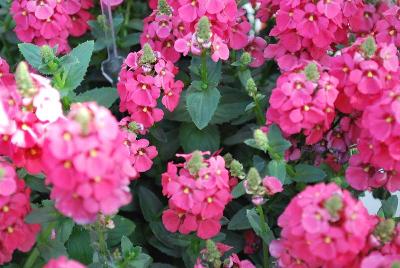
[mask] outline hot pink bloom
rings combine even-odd
[[[14,169],[11,165],[1,158],[0,159],[0,196],[9,196],[13,194],[16,191],[17,187],[17,177],[16,173]]]
[[[120,207],[129,203],[131,199],[129,188],[130,177],[137,177],[137,172],[132,168],[129,158],[129,150],[124,144],[124,134],[119,128],[118,124],[109,111],[98,106],[94,103],[73,104],[67,119],[60,119],[49,126],[48,133],[45,138],[42,158],[45,165],[46,183],[53,185],[51,197],[55,202],[56,208],[65,215],[73,218],[77,223],[81,224],[93,222],[98,214],[110,215],[116,213]],[[62,153],[64,149],[66,149],[66,154]]]
[[[190,0],[177,0],[173,1],[168,1],[171,7],[170,14],[164,14],[154,6],[152,14],[145,19],[143,33],[140,39],[142,45],[149,43],[153,49],[161,52],[165,58],[173,62],[178,61],[182,53],[185,56],[191,53],[194,55],[200,55],[204,46],[198,42],[196,35],[196,30],[197,24],[201,17],[205,16],[209,19],[211,26],[212,37],[210,41],[213,43],[211,54],[215,62],[221,59],[226,60],[229,56],[229,49],[233,49],[238,50],[244,48],[249,42],[248,34],[251,28],[251,25],[246,18],[244,9],[239,9],[236,1],[232,0],[213,1],[205,0],[192,1]],[[204,49],[210,49],[208,41]]]
[[[162,175],[163,194],[169,198],[169,210],[164,211],[163,216],[163,222],[167,230],[174,232],[178,231],[185,234],[196,231],[198,236],[203,239],[211,238],[219,233],[221,226],[219,222],[223,214],[224,209],[231,199],[229,183],[229,174],[225,167],[225,160],[220,156],[214,156],[207,159],[198,159],[197,154],[194,160],[191,155],[179,155],[185,158],[185,165],[169,163],[167,172]],[[191,166],[195,164],[191,161],[201,161],[195,166],[199,165],[199,169],[192,170]],[[209,153],[202,153],[205,156]]]
[[[270,246],[271,255],[278,258],[279,267],[355,267],[351,265],[358,260],[358,255],[362,252],[368,241],[368,236],[372,231],[376,223],[375,219],[368,215],[367,211],[363,205],[352,197],[349,192],[341,190],[336,184],[318,184],[314,186],[309,186],[302,192],[293,199],[278,220],[278,224],[282,229],[280,240],[272,242]]]
[[[144,50],[141,51],[129,54],[122,67],[119,77],[119,82],[117,86],[121,100],[120,107],[120,112],[128,111],[131,116],[131,120],[141,124],[147,129],[163,118],[163,111],[157,107],[158,100],[162,94],[162,104],[171,112],[176,108],[179,102],[181,92],[183,88],[183,84],[180,80],[175,80],[175,76],[178,70],[172,63],[164,58],[160,53],[156,52],[154,54],[156,61],[150,64],[142,64],[140,61]]]
[[[330,128],[335,116],[334,107],[333,105],[337,96],[337,80],[333,77],[322,71],[320,66],[316,65],[317,67],[316,74],[319,81],[311,81],[307,80],[304,67],[294,71],[285,73],[278,78],[277,85],[270,98],[270,106],[267,112],[268,124],[277,123],[286,135],[297,134],[303,132],[307,137],[306,144],[314,144],[321,140],[325,131]]]
[[[266,49],[264,54],[266,58],[274,58],[277,62],[280,68],[286,71],[290,71],[297,67],[298,61],[302,59],[312,59],[321,61],[327,58],[326,51],[333,50],[336,44],[346,44],[347,40],[347,34],[350,30],[349,23],[353,18],[353,14],[359,11],[361,14],[357,13],[363,19],[362,13],[364,6],[362,1],[345,1],[341,0],[321,1],[312,2],[306,1],[284,1],[262,0],[258,16],[262,18],[269,18],[272,14],[276,14],[276,24],[271,30],[269,35],[277,39],[277,43],[269,45]],[[354,26],[362,23],[353,22]]]
[[[15,177],[16,187],[15,191],[11,195],[5,196],[0,195],[0,265],[4,264],[10,261],[15,250],[26,252],[30,251],[36,241],[36,236],[40,229],[40,225],[34,224],[27,224],[24,219],[29,214],[31,210],[29,197],[30,195],[30,189],[26,188],[23,180],[20,180]],[[25,239],[21,239],[22,236]]]
[[[58,53],[65,53],[69,51],[68,39],[69,35],[76,36],[82,36],[89,28],[87,22],[93,17],[87,10],[94,5],[91,0],[17,0],[12,2],[11,13],[16,24],[15,31],[18,37],[21,41],[34,43],[38,45],[48,45],[52,47],[58,46]]]
[[[253,37],[244,50],[250,53],[252,57],[252,61],[250,64],[251,67],[255,68],[259,67],[265,62],[264,53],[267,44],[266,42],[263,38],[259,37]]]
[[[67,257],[63,256],[59,257],[60,258],[50,260],[44,267],[45,268],[85,268],[85,266],[78,262],[73,260],[68,260]]]
[[[6,119],[0,125],[0,136],[2,136],[2,146],[0,153],[5,155],[13,160],[15,165],[19,167],[24,167],[29,173],[40,173],[42,169],[41,155],[43,135],[48,124],[53,122],[62,116],[62,108],[59,92],[51,86],[49,80],[39,75],[28,73],[33,86],[28,92],[23,90],[19,91],[12,75],[6,83],[0,83],[0,117],[5,111]]]
[[[283,186],[281,181],[275,177],[271,176],[268,176],[263,179],[263,186],[265,187],[267,195],[271,196],[275,194],[283,191]]]

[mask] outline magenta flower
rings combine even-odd
[[[52,259],[43,267],[46,268],[61,268],[63,267],[68,268],[85,268],[85,266],[78,262],[73,260],[69,260],[66,258],[68,257],[62,256],[56,259]]]
[[[47,176],[46,183],[53,185],[51,197],[55,202],[56,208],[63,214],[74,219],[79,224],[94,222],[98,214],[109,215],[116,213],[120,207],[129,203],[131,198],[128,186],[131,178],[138,174],[131,167],[128,148],[124,144],[124,134],[119,129],[117,122],[108,110],[98,107],[94,102],[85,104],[75,104],[71,106],[71,111],[66,119],[59,120],[49,126],[49,134],[45,137],[43,153],[44,172]],[[56,151],[64,148],[68,151],[66,155]],[[64,134],[56,136],[57,132]],[[61,143],[61,148],[56,146]]]
[[[170,162],[168,165],[168,171],[162,174],[162,178],[163,194],[169,198],[169,209],[163,212],[163,222],[166,229],[172,232],[178,231],[184,234],[197,231],[197,236],[203,239],[207,239],[213,237],[219,233],[221,226],[219,221],[222,217],[225,206],[230,202],[231,198],[229,183],[229,174],[225,167],[225,160],[220,156],[213,156],[208,159],[202,158],[208,155],[208,153],[197,152],[187,155],[179,155],[185,158],[185,164],[181,165]],[[191,164],[199,167],[192,170]],[[191,161],[201,161],[195,164]]]
[[[314,186],[309,186],[302,192],[293,199],[278,220],[278,225],[282,228],[281,239],[272,242],[270,246],[271,255],[277,258],[280,267],[350,267],[359,260],[359,256],[362,256],[364,248],[369,247],[368,240],[368,235],[372,232],[376,222],[375,217],[369,216],[366,209],[361,202],[353,198],[349,192],[341,189],[335,184],[318,184]]]
[[[282,182],[277,178],[272,176],[268,176],[264,178],[262,182],[264,187],[265,187],[267,195],[271,196],[275,195],[275,194],[283,191],[283,187]]]

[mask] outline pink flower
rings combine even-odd
[[[14,177],[16,184],[16,190],[10,195],[6,196],[0,195],[0,264],[2,265],[10,261],[11,261],[14,251],[18,250],[24,252],[29,252],[35,243],[36,241],[36,236],[40,230],[40,225],[34,224],[27,224],[25,221],[25,217],[31,212],[30,201],[30,189],[26,188],[24,181]],[[21,239],[22,236],[25,239]]]
[[[273,241],[270,246],[271,255],[277,258],[280,267],[297,267],[296,264],[300,267],[354,267],[352,264],[358,261],[359,256],[368,245],[368,235],[372,232],[376,222],[374,217],[368,215],[367,211],[360,201],[353,198],[348,191],[342,190],[335,184],[318,184],[313,186],[309,186],[292,200],[278,220],[278,224],[282,229],[280,240]]]
[[[0,158],[0,196],[9,196],[13,194],[17,189],[17,180],[16,176],[17,176],[13,167],[9,164]]]
[[[81,224],[93,222],[98,214],[110,215],[116,213],[120,207],[129,203],[131,198],[128,186],[131,178],[137,175],[136,171],[132,169],[129,157],[129,150],[124,144],[124,135],[119,129],[117,122],[108,110],[98,107],[94,102],[84,104],[75,104],[71,106],[71,111],[66,119],[59,120],[49,126],[49,134],[45,138],[42,158],[45,165],[46,183],[53,185],[51,197],[55,202],[55,206],[61,213],[74,219],[77,223]],[[53,151],[67,149],[67,154]],[[64,133],[55,137],[56,133]],[[58,144],[63,145],[58,148]]]
[[[11,13],[16,24],[15,31],[18,37],[21,41],[34,43],[37,45],[49,45],[52,47],[58,46],[58,53],[67,53],[70,49],[67,40],[69,35],[76,36],[82,36],[89,28],[87,22],[92,18],[91,14],[86,11],[93,6],[92,0],[28,0],[17,0],[12,2]]]
[[[85,268],[85,266],[78,262],[73,260],[68,260],[67,257],[63,256],[58,257],[60,258],[55,259],[51,259],[44,267],[45,268]]]
[[[142,64],[140,61],[144,52],[142,50],[136,53],[130,53],[123,64],[119,77],[119,82],[117,86],[121,101],[120,106],[120,112],[128,111],[131,116],[131,120],[143,125],[146,130],[163,118],[164,114],[162,110],[157,107],[158,100],[162,94],[162,103],[169,111],[173,111],[177,106],[179,102],[181,92],[183,88],[183,82],[175,79],[175,75],[178,71],[171,61],[167,61],[160,53],[152,51],[148,53],[153,53],[156,61],[149,64]]]
[[[275,194],[283,191],[283,186],[281,181],[275,177],[271,176],[268,176],[263,179],[263,185],[265,188],[268,195],[271,196]]]
[[[245,49],[246,51],[250,53],[252,57],[252,61],[249,66],[253,67],[254,68],[260,67],[265,61],[264,55],[264,51],[267,45],[266,41],[263,38],[259,37],[254,37],[248,44]]]
[[[135,169],[139,172],[144,172],[149,170],[153,164],[152,158],[153,160],[157,155],[158,154],[155,146],[149,146],[149,141],[145,139],[140,139],[130,144],[131,157],[130,158],[132,162]]]
[[[211,57],[214,62],[218,62],[220,58],[222,60],[227,60],[229,57],[229,51],[228,46],[224,43],[223,43],[221,38],[215,37],[213,42],[212,45],[212,49],[213,53],[212,53]]]
[[[162,174],[162,178],[163,194],[169,198],[169,207],[171,208],[163,213],[163,222],[168,231],[174,232],[178,231],[185,234],[196,231],[198,236],[203,239],[207,239],[213,237],[219,233],[221,226],[219,222],[223,214],[224,209],[231,199],[229,183],[229,174],[225,167],[225,160],[220,156],[213,156],[206,160],[203,157],[209,153],[194,152],[193,154],[185,155],[179,155],[185,158],[185,164],[181,165],[169,163],[167,172]],[[193,170],[189,167],[194,164],[190,161],[202,161],[194,165],[200,168]],[[192,157],[196,154],[195,158]]]

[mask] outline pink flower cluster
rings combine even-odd
[[[155,146],[150,146],[150,142],[146,139],[142,138],[138,140],[136,132],[130,128],[129,118],[125,118],[120,121],[120,126],[124,133],[125,137],[124,143],[129,150],[130,154],[129,159],[133,167],[138,174],[130,179],[136,179],[139,177],[139,173],[145,172],[151,169],[153,164],[153,160],[158,154],[157,150]]]
[[[354,199],[348,191],[342,190],[335,184],[318,184],[313,186],[309,186],[302,192],[292,199],[290,203],[278,220],[278,224],[282,229],[281,238],[272,242],[270,246],[270,251],[272,255],[278,259],[278,263],[280,267],[356,267],[365,248],[369,245],[368,238],[369,234],[373,231],[376,221],[374,217],[368,215],[367,211],[361,202]]]
[[[275,16],[276,20],[276,24],[270,32],[270,36],[274,37],[278,39],[278,43],[268,45],[264,54],[266,58],[275,58],[280,68],[286,71],[298,67],[300,61],[306,59],[322,60],[327,57],[327,51],[334,50],[334,45],[347,42],[347,34],[349,31],[348,24],[352,17],[355,16],[358,10],[362,10],[364,5],[362,0],[352,0],[348,1],[342,0],[322,0],[311,2],[306,0],[296,1],[275,1],[267,0],[263,2],[260,16],[266,19],[277,9]]]
[[[282,74],[278,79],[276,88],[272,92],[269,102],[270,106],[267,112],[267,116],[268,124],[275,123],[279,125],[283,132],[287,135],[297,134],[301,133],[305,135],[307,144],[314,144],[321,140],[323,136],[330,128],[335,116],[335,102],[338,95],[338,80],[321,67],[311,61],[306,67]]]
[[[335,104],[336,109],[352,118],[352,123],[358,130],[350,140],[357,144],[358,154],[353,155],[350,160],[350,165],[346,172],[346,177],[351,186],[358,190],[363,190],[385,186],[390,191],[400,190],[400,178],[397,174],[400,170],[398,149],[400,142],[399,122],[397,98],[400,93],[398,86],[399,80],[399,56],[395,44],[377,43],[375,38],[370,37],[366,39],[360,38],[350,47],[343,49],[340,54],[332,59],[330,65],[330,74],[336,77],[339,82],[338,87],[339,95]]]
[[[89,28],[87,22],[93,17],[88,11],[93,5],[93,0],[13,0],[11,8],[11,13],[16,24],[15,31],[19,39],[24,42],[33,43],[39,45],[48,45],[52,47],[58,46],[58,53],[65,53],[69,51],[68,36],[78,37],[84,35]]]
[[[0,154],[11,158],[16,166],[23,167],[30,173],[38,173],[42,171],[42,160],[41,162],[43,135],[48,124],[53,122],[62,116],[62,106],[60,100],[60,95],[58,91],[51,87],[49,80],[41,76],[30,73],[26,70],[21,72],[20,76],[21,83],[17,85],[12,74],[3,74],[4,80],[0,81]]]
[[[166,229],[172,232],[179,232],[183,234],[188,234],[197,230],[197,236],[203,239],[207,239],[213,237],[219,233],[221,226],[220,221],[223,215],[224,209],[231,199],[229,183],[229,173],[225,166],[224,158],[220,156],[212,156],[207,159],[202,158],[210,153],[207,152],[203,153],[197,151],[192,154],[186,155],[177,155],[184,158],[185,162],[181,164],[168,163],[168,171],[162,174],[162,178],[163,194],[169,198],[169,209],[163,212],[162,220]]]
[[[68,260],[68,258],[64,256],[58,257],[60,258],[50,260],[44,267],[45,268],[85,268],[85,266],[78,262],[73,260]]]
[[[118,123],[108,110],[98,106],[94,103],[85,103],[83,104],[72,104],[70,112],[66,119],[62,118],[49,126],[44,142],[43,155],[44,172],[46,176],[46,183],[53,185],[51,197],[55,202],[55,207],[63,214],[74,219],[76,223],[85,224],[95,221],[98,214],[109,215],[116,213],[120,207],[129,203],[131,199],[129,187],[130,177],[136,177],[138,172],[131,166],[128,147],[124,145],[125,136],[119,127]]]
[[[227,60],[229,56],[229,49],[239,50],[245,48],[249,43],[249,39],[248,34],[251,28],[250,24],[247,20],[244,10],[238,8],[236,1],[232,0],[211,1],[201,0],[169,0],[169,13],[162,10],[155,9],[151,15],[145,19],[144,28],[141,38],[141,44],[148,43],[156,50],[159,51],[169,60],[175,62],[180,59],[181,54],[186,55],[190,52],[197,55],[200,54],[203,48],[210,48],[212,59],[217,62],[220,59]],[[196,29],[199,19],[205,16],[210,21],[212,34],[209,40],[200,40],[196,35]],[[263,62],[262,55],[258,53],[252,55],[257,57],[255,61],[259,61]],[[257,45],[265,47],[265,42],[258,41]]]
[[[0,158],[0,265],[10,261],[15,250],[19,250],[23,252],[28,252],[33,246],[36,240],[36,236],[40,229],[40,225],[33,225],[25,223],[25,217],[31,212],[30,201],[30,190],[26,188],[23,180],[19,180],[12,166]]]
[[[150,49],[146,51],[147,44],[141,51],[132,53],[128,55],[122,67],[119,77],[119,82],[117,86],[121,100],[120,107],[120,112],[128,111],[131,117],[130,119],[140,124],[146,129],[150,128],[155,123],[161,120],[164,115],[163,111],[157,107],[157,102],[161,95],[161,101],[167,110],[172,111],[177,107],[184,84],[179,80],[175,80],[175,74],[179,71],[171,61],[167,60],[159,53],[154,52]],[[143,60],[147,57],[151,58],[150,62]],[[144,55],[149,53],[152,55]]]

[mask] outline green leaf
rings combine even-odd
[[[119,96],[117,91],[116,88],[108,87],[101,87],[103,88],[98,88],[90,90],[76,96],[73,100],[75,102],[81,102],[96,101],[98,104],[108,108],[117,100]]]
[[[84,264],[88,264],[92,263],[93,251],[91,244],[90,235],[86,230],[79,226],[75,226],[71,235],[66,244],[68,255],[69,257],[78,261]]]
[[[250,229],[251,227],[247,217],[247,211],[249,208],[249,206],[247,206],[242,208],[233,216],[228,225],[228,230],[243,230]]]
[[[67,76],[63,90],[63,91],[68,92],[73,90],[79,86],[83,80],[88,68],[91,57],[93,52],[94,46],[94,41],[86,41],[73,49],[68,55],[72,56],[78,59],[78,64],[71,65],[68,69]],[[60,60],[63,60],[64,56],[63,58]]]
[[[130,254],[129,253],[133,247],[133,245],[131,241],[126,236],[122,236],[121,241],[121,249],[123,256],[128,255],[126,254]]]
[[[395,216],[397,210],[398,204],[398,199],[397,195],[393,195],[388,198],[389,199],[383,200],[382,201],[382,209],[385,216],[385,218],[391,218]]]
[[[181,248],[177,247],[175,247],[172,245],[167,245],[162,242],[159,240],[154,236],[148,240],[148,241],[150,245],[154,247],[161,252],[169,256],[177,258],[180,258],[182,254],[181,252]]]
[[[140,43],[140,37],[141,33],[131,33],[133,34],[129,34],[122,40],[121,45],[121,47],[125,48],[129,48]]]
[[[285,150],[286,150],[291,147],[291,143],[285,139],[283,138],[281,130],[275,125],[271,125],[269,128],[268,135],[267,133],[270,149],[272,152],[280,154],[282,157]]]
[[[296,174],[292,179],[297,182],[310,183],[321,182],[326,176],[325,172],[319,168],[310,165],[304,164],[299,164],[295,166],[295,172]]]
[[[134,232],[135,228],[135,223],[130,220],[121,216],[117,215],[113,218],[113,220],[115,227],[107,232],[107,242],[110,246],[114,246],[119,244],[123,236],[128,236]]]
[[[273,176],[279,179],[282,183],[283,184],[285,184],[286,176],[286,163],[282,160],[273,160],[268,163],[268,172],[270,176]]]
[[[56,239],[63,243],[63,244],[68,240],[72,233],[73,229],[75,225],[74,221],[71,219],[63,217],[58,220],[55,228],[56,234]]]
[[[32,224],[40,224],[52,222],[56,221],[60,216],[60,215],[57,211],[53,206],[45,206],[47,207],[35,208],[31,211],[31,212],[25,219],[26,222]]]
[[[34,68],[38,70],[42,64],[42,58],[41,56],[40,47],[29,43],[21,43],[17,45],[20,51],[20,52],[24,57],[27,62]]]
[[[207,68],[207,78],[209,86],[209,88],[215,87],[218,85],[221,78],[221,75],[222,61],[220,61],[216,63],[213,61],[208,56],[206,64]],[[189,68],[191,72],[192,81],[201,80],[200,70],[201,66],[201,57],[193,57]]]
[[[244,91],[229,87],[220,88],[221,98],[218,107],[213,116],[209,124],[219,124],[223,123],[228,122],[237,118],[245,112],[246,107],[251,100],[247,94],[246,95]]]
[[[217,151],[220,147],[220,134],[217,126],[213,125],[209,125],[209,126],[201,130],[198,129],[194,124],[190,123],[183,123],[180,128],[179,137],[180,142],[185,152],[190,153],[196,150],[206,151],[210,151],[212,152]]]
[[[246,193],[243,183],[245,182],[243,181],[242,181],[236,185],[232,191],[232,193],[231,193],[234,199],[236,199],[242,196]]]
[[[263,240],[266,244],[270,244],[271,242],[274,238],[274,236],[272,232],[266,222],[267,229],[265,233],[262,230],[260,224],[260,218],[258,214],[255,209],[250,209],[252,210],[247,210],[247,218],[252,228],[257,235],[263,239]]]
[[[171,233],[165,229],[164,225],[160,222],[150,222],[150,227],[152,231],[156,238],[166,245],[170,246],[185,247],[189,245],[190,243],[189,237],[187,236],[175,233]]]
[[[45,179],[30,175],[28,175],[24,178],[29,188],[30,188],[34,191],[41,193],[48,193],[51,191],[45,186],[44,181],[44,180]]]
[[[187,109],[194,123],[198,129],[203,129],[208,125],[212,118],[218,106],[219,101],[221,96],[217,88],[213,87],[214,88],[209,88],[205,90],[201,90],[200,88],[194,88],[193,83],[189,88],[187,93],[187,97],[186,101]]]
[[[63,243],[58,240],[50,240],[45,243],[39,243],[37,247],[40,252],[41,255],[46,262],[50,260],[51,259],[57,258],[61,256],[65,256],[67,255],[67,251]]]
[[[129,268],[146,268],[151,266],[153,259],[148,255],[140,252],[139,254],[134,260],[129,262]]]
[[[144,186],[140,186],[138,189],[138,193],[140,205],[142,212],[144,217],[147,222],[151,222],[156,220],[158,219],[161,212],[162,212],[163,206],[161,202],[157,196],[150,190]]]

